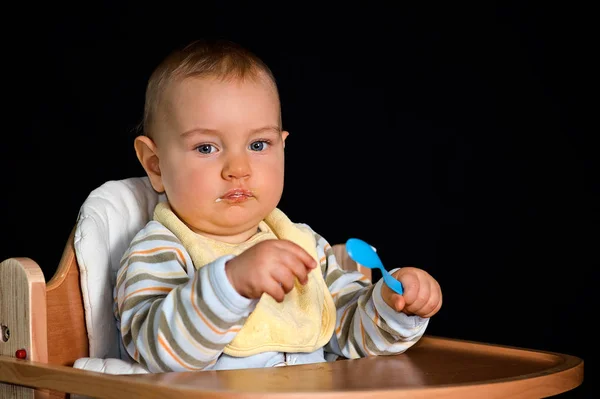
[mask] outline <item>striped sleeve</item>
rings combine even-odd
[[[225,272],[225,263],[231,256],[220,258],[196,271],[189,255],[174,234],[156,221],[151,221],[136,235],[122,259],[120,268],[116,276],[114,310],[123,345],[132,358],[152,372],[208,370],[214,365],[226,345],[232,341],[255,306],[256,301],[245,298],[238,294],[230,284]]]
[[[347,358],[357,358],[373,356],[398,354],[405,351],[416,343],[424,333],[428,324],[429,320],[415,315],[411,316],[396,311],[384,302],[381,294],[382,280],[373,285],[360,271],[351,272],[343,270],[339,265],[335,257],[333,250],[327,241],[314,232],[317,243],[317,251],[319,255],[321,269],[327,285],[332,295],[336,308],[336,326],[332,338],[324,349],[328,353]]]

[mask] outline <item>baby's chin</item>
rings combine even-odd
[[[244,242],[258,232],[258,226],[263,217],[245,218],[220,220],[216,220],[211,223],[201,223],[194,225],[188,225],[195,233],[207,237],[220,241],[231,243],[239,243]]]

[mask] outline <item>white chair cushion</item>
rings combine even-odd
[[[83,358],[82,358],[76,361],[73,366],[75,368],[101,373],[121,375],[128,374],[145,374],[149,373],[147,370],[137,363],[116,359]],[[70,394],[70,399],[93,399],[92,397],[84,395]]]
[[[84,370],[110,374],[147,374],[150,372],[147,370],[138,363],[126,361],[119,359],[107,359],[93,358],[86,357],[77,360],[74,364],[73,368],[84,369]]]
[[[75,252],[80,272],[80,279],[89,345],[89,357],[103,359],[112,358],[129,359],[127,354],[121,351],[121,344],[113,312],[113,290],[120,261],[134,235],[150,220],[157,202],[165,200],[164,193],[160,195],[154,191],[147,177],[136,177],[117,181],[109,181],[92,191],[82,205],[78,216],[74,238]]]

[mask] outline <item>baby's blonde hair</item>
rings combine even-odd
[[[225,40],[197,40],[171,53],[159,64],[150,77],[146,90],[143,123],[143,133],[152,139],[153,133],[152,129],[157,111],[165,91],[171,83],[181,81],[187,78],[209,76],[225,79],[264,79],[266,74],[267,81],[272,84],[276,94],[279,98],[276,82],[271,70],[257,55],[238,44]]]

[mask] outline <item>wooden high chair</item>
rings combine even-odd
[[[112,399],[138,397],[163,399],[170,398],[362,398],[538,398],[556,395],[575,388],[583,382],[583,360],[572,355],[437,337],[427,335],[403,354],[279,368],[145,374],[111,374],[73,368],[76,359],[98,356],[113,356],[110,352],[99,352],[99,336],[105,326],[98,322],[96,311],[89,306],[89,271],[78,256],[76,235],[80,221],[87,216],[80,214],[77,224],[69,237],[56,272],[47,283],[37,262],[28,258],[10,258],[0,264],[0,398],[66,398],[73,394]],[[338,244],[333,247],[337,259],[345,270],[360,270],[371,279],[370,270],[357,265],[346,254],[344,245]],[[151,190],[146,178],[132,178],[122,182]],[[155,201],[137,197],[139,204],[150,212]],[[98,242],[98,252],[107,244]],[[94,200],[97,190],[87,198]]]

